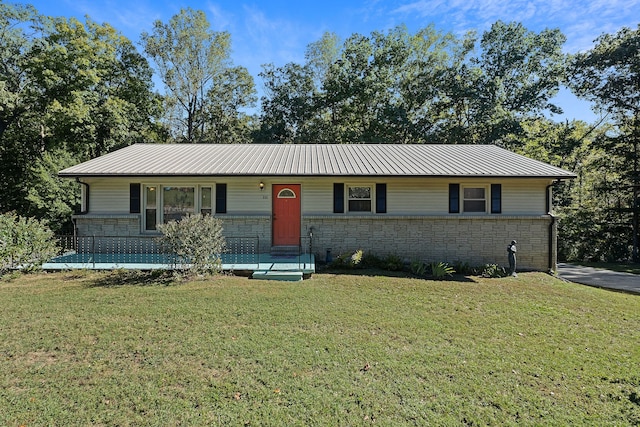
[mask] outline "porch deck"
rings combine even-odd
[[[170,254],[147,253],[137,253],[133,254],[121,253],[69,253],[54,258],[49,262],[43,264],[42,269],[48,270],[87,269],[101,270],[124,269],[141,270],[164,269],[175,269],[175,258]],[[226,253],[221,255],[222,261],[222,270],[229,272],[246,272],[253,273],[257,271],[264,272],[299,272],[305,275],[309,275],[315,272],[315,259],[313,254],[287,255],[272,255],[267,253],[255,254],[240,254]]]

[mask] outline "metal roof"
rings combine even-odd
[[[136,144],[62,170],[58,175],[66,177],[101,176],[401,176],[458,177],[529,177],[566,179],[576,177],[573,173],[492,145],[456,145],[358,144],[305,144],[293,145],[271,144]]]

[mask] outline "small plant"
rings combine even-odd
[[[177,265],[184,269],[196,274],[217,273],[221,271],[221,256],[226,246],[226,242],[222,233],[222,221],[214,217],[198,214],[188,216],[179,221],[171,221],[166,224],[159,224],[158,228],[164,235],[158,239],[169,251],[177,256]]]
[[[410,266],[410,270],[412,274],[419,277],[423,277],[426,275],[427,271],[427,266],[423,261],[415,260],[411,262]]]
[[[461,261],[457,261],[453,263],[453,266],[456,272],[460,274],[467,275],[473,275],[477,274],[478,270],[477,268],[473,268],[466,262]]]
[[[496,264],[485,264],[482,269],[481,276],[487,278],[500,278],[506,276],[506,272],[504,268],[499,266]]]
[[[386,257],[382,262],[382,266],[385,270],[392,271],[402,271],[404,268],[404,263],[400,257],[396,255],[391,254]]]
[[[364,252],[360,249],[352,253],[344,253],[335,258],[331,265],[337,268],[348,268],[353,269],[361,267]]]
[[[430,264],[431,274],[434,278],[439,279],[443,279],[443,278],[452,276],[455,272],[455,270],[452,266],[445,262],[435,262]]]
[[[374,254],[370,252],[365,252],[362,257],[361,264],[362,268],[381,268],[382,262],[382,261],[379,257]]]

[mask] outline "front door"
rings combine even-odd
[[[300,245],[301,214],[300,191],[300,184],[286,185],[279,184],[273,186],[273,220],[272,224],[273,230],[273,246],[287,246],[291,245],[296,246]]]

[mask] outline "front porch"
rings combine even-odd
[[[60,238],[61,254],[41,266],[45,270],[57,270],[80,269],[109,270],[117,269],[146,270],[163,269],[168,270],[187,267],[175,255],[167,253],[152,240],[146,237],[109,237],[101,236],[78,237],[68,236]],[[249,238],[227,238],[227,250],[221,256],[222,271],[247,276],[258,279],[298,281],[308,277],[315,272],[315,257],[302,244],[293,251],[291,247],[286,251],[274,251],[270,253],[262,253],[258,252],[259,240],[256,236]]]

